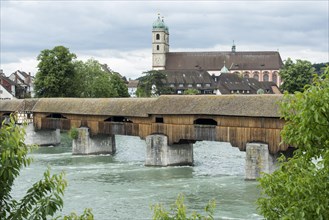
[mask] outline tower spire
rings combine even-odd
[[[234,41],[233,39],[232,52],[236,52],[236,46],[234,42]]]

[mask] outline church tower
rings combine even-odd
[[[164,17],[160,18],[160,14],[158,14],[158,16],[157,20],[153,23],[152,36],[152,69],[155,70],[165,70],[166,60],[166,53],[169,52],[169,33],[168,28],[165,24],[163,18]]]

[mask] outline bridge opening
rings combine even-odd
[[[216,126],[218,125],[217,121],[212,119],[206,118],[200,118],[195,120],[194,121],[194,125],[216,125]]]
[[[62,119],[66,119],[68,118],[62,115],[63,114],[56,113],[52,113],[48,115],[47,114],[46,118],[55,118]]]
[[[111,117],[110,117],[104,120],[104,122],[122,122],[129,123],[133,123],[131,120],[123,116],[113,116]]]

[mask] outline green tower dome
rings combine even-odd
[[[229,73],[229,71],[225,65],[225,61],[224,60],[224,65],[221,69],[220,72],[223,73]]]
[[[160,15],[159,13],[158,16],[158,17],[156,21],[154,22],[153,23],[153,29],[163,29],[167,31],[168,31],[168,28],[165,24],[163,18],[161,20]]]

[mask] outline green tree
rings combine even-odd
[[[112,90],[116,91],[117,95],[117,96],[114,97],[130,97],[130,96],[128,92],[128,88],[126,84],[122,78],[120,77],[118,73],[113,72],[110,77],[110,86]]]
[[[199,94],[199,90],[195,89],[188,89],[184,91],[184,95],[195,95]]]
[[[157,204],[152,206],[153,214],[153,219],[156,220],[213,220],[214,211],[216,206],[216,202],[213,200],[209,201],[209,202],[204,209],[204,210],[207,214],[207,216],[202,215],[196,212],[193,212],[190,217],[188,216],[186,207],[184,204],[184,197],[183,195],[179,195],[176,200],[175,204],[171,205],[170,211],[167,211],[161,204]]]
[[[139,78],[139,84],[136,93],[138,97],[145,97],[158,96],[162,94],[166,94],[170,93],[170,88],[166,86],[165,82],[166,82],[167,77],[166,76],[163,72],[155,70],[151,70],[143,73],[145,76]]]
[[[19,175],[21,168],[29,165],[33,160],[26,155],[33,149],[24,143],[25,132],[23,128],[16,126],[13,118],[11,117],[10,123],[6,125],[4,123],[0,130],[0,210],[0,219],[8,220],[25,219],[31,219],[36,220],[54,216],[57,211],[62,209],[63,205],[63,201],[62,197],[67,184],[63,172],[58,175],[50,175],[49,168],[44,174],[43,179],[37,182],[29,189],[27,191],[26,195],[20,200],[16,200],[12,198],[11,193],[15,178]],[[72,219],[85,219],[92,220],[93,216],[90,209],[86,209],[83,215],[80,217],[73,213],[71,215],[57,218]]]
[[[80,97],[89,98],[96,98],[117,97],[129,97],[128,89],[126,85],[123,80],[119,77],[118,73],[105,71],[97,60],[90,59],[85,62],[79,61],[75,62],[75,70],[77,73],[78,77],[77,81]]]
[[[297,148],[292,158],[280,158],[281,163],[278,169],[272,174],[266,174],[259,180],[261,189],[262,196],[257,201],[260,213],[267,219],[329,219],[329,123],[329,67],[327,67],[322,77],[315,76],[312,85],[306,86],[304,93],[298,92],[294,95],[285,94],[284,99],[281,105],[281,113],[286,122],[282,132],[283,142]]]
[[[280,75],[283,82],[280,88],[282,91],[286,91],[290,93],[293,93],[297,91],[303,92],[304,86],[310,84],[312,80],[313,75],[315,74],[315,70],[312,66],[312,65],[309,61],[301,60],[296,60],[295,64],[289,57],[285,62],[283,67],[280,71]]]
[[[316,73],[319,75],[323,74],[324,71],[329,64],[329,62],[325,63],[315,63],[311,66],[314,67]]]
[[[73,61],[76,57],[76,54],[70,53],[69,49],[63,46],[57,46],[50,50],[48,49],[41,51],[37,58],[39,62],[38,67],[38,71],[36,74],[34,83],[35,89],[35,93],[37,97],[73,97],[77,96],[77,91],[75,87],[76,74],[75,74]]]

